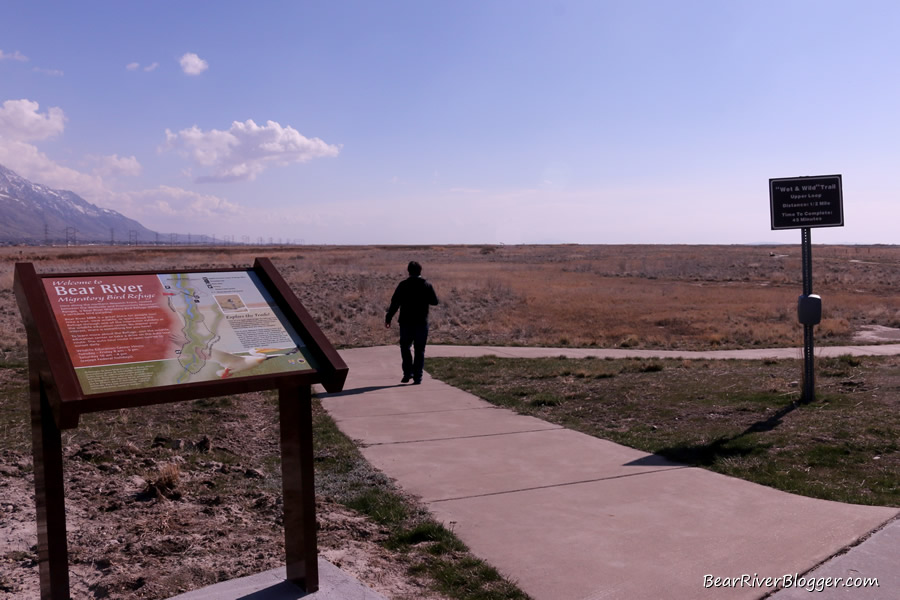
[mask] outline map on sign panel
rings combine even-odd
[[[316,369],[303,342],[293,330],[252,271],[225,272],[150,274],[44,279],[44,284],[83,390],[86,394],[171,385],[236,377]]]

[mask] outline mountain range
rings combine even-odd
[[[137,221],[129,218],[114,210],[98,207],[71,191],[59,190],[31,182],[0,164],[0,243],[56,244],[63,243],[141,243],[158,242],[162,235],[148,229]]]

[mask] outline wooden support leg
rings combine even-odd
[[[31,411],[38,546],[41,600],[69,600],[69,581],[64,492],[61,433],[55,421],[42,383],[38,377],[33,377],[31,387]]]
[[[287,578],[308,593],[318,591],[318,576],[312,431],[311,396],[309,385],[299,388],[279,389],[279,402],[282,464],[284,520]]]

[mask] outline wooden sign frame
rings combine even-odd
[[[215,275],[246,274],[270,304],[268,315],[276,314],[287,335],[298,339],[296,351],[302,350],[307,363],[277,372],[230,377],[226,366],[222,370],[223,378],[215,377],[199,381],[161,385],[151,384],[109,391],[86,389],[75,367],[84,357],[75,355],[67,323],[60,323],[60,310],[54,308],[48,289],[59,295],[78,293],[79,287],[66,287],[66,282],[91,279],[98,281],[175,275],[208,274],[211,270],[186,270],[161,273],[145,272],[38,274],[31,263],[16,263],[14,289],[28,338],[30,395],[37,515],[39,564],[42,600],[69,600],[68,554],[66,535],[61,429],[76,428],[81,414],[266,390],[278,390],[282,465],[287,578],[310,594],[318,589],[318,581],[310,385],[321,384],[328,392],[342,391],[349,369],[268,258],[257,258],[252,268],[215,270]],[[240,298],[228,301],[239,311]],[[108,288],[99,291],[124,292],[128,289]],[[267,356],[256,354],[261,363]]]

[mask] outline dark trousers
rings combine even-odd
[[[400,343],[403,373],[404,377],[411,377],[416,381],[421,380],[423,372],[425,349],[429,329],[427,323],[421,324],[400,324]],[[414,356],[410,351],[411,345],[414,350]]]

